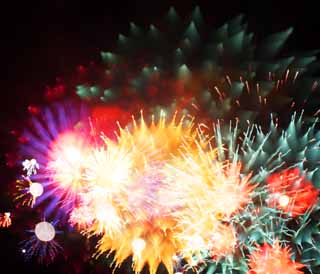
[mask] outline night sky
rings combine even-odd
[[[61,76],[67,77],[78,65],[87,64],[91,61],[99,62],[101,50],[113,50],[118,33],[126,34],[129,30],[129,23],[134,22],[139,26],[145,26],[159,23],[172,4],[183,18],[187,16],[198,3],[207,24],[217,27],[221,26],[225,21],[243,12],[249,25],[249,30],[256,34],[255,39],[261,41],[264,36],[273,32],[281,31],[291,26],[295,29],[289,40],[286,51],[320,49],[320,29],[319,10],[314,7],[313,1],[301,1],[296,4],[292,1],[217,1],[213,0],[203,1],[168,1],[164,0],[154,1],[112,1],[48,0],[32,1],[10,1],[0,8],[1,32],[0,54],[1,58],[1,95],[0,99],[1,109],[0,144],[1,142],[0,212],[10,211],[14,213],[14,205],[9,194],[10,185],[14,182],[14,170],[7,167],[4,154],[12,148],[12,139],[8,133],[12,130],[19,128],[20,123],[27,113],[26,109],[29,104],[41,104],[45,86],[54,84],[55,78]],[[67,240],[70,245],[75,245],[69,256],[68,261],[61,259],[48,268],[28,263],[24,263],[19,253],[18,243],[23,239],[24,223],[35,216],[24,216],[21,220],[13,219],[14,225],[8,229],[0,229],[0,260],[1,264],[0,273],[106,273],[101,265],[96,269],[79,263],[80,268],[78,272],[70,266],[72,261],[76,264],[82,260],[76,255],[77,248],[83,248],[83,242],[77,238]]]

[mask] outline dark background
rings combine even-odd
[[[312,49],[320,49],[320,29],[319,12],[313,1],[259,1],[216,1],[212,0],[202,1],[168,1],[164,0],[154,1],[114,1],[44,0],[38,1],[11,1],[7,3],[1,2],[0,13],[0,49],[0,67],[1,71],[0,100],[0,140],[1,148],[0,193],[0,212],[15,211],[9,197],[9,186],[14,180],[14,172],[6,166],[4,154],[9,149],[10,139],[8,132],[17,126],[17,120],[23,119],[28,105],[38,101],[42,96],[45,85],[53,84],[56,77],[66,75],[78,65],[100,60],[100,50],[112,49],[119,33],[128,34],[129,22],[133,21],[139,26],[146,26],[152,23],[156,25],[172,4],[182,17],[188,16],[195,6],[199,5],[207,24],[218,27],[227,20],[243,12],[249,24],[249,30],[254,32],[258,41],[267,34],[285,29],[291,26],[296,30],[290,38],[287,49],[305,50]],[[64,268],[66,273],[76,273],[74,269],[67,270],[71,259],[67,261],[60,261],[48,268],[42,267],[32,264],[27,264],[22,261],[17,244],[22,238],[18,230],[24,231],[24,225],[13,219],[17,224],[8,229],[0,229],[0,273],[61,273]],[[92,273],[107,273],[105,271],[95,270]],[[81,257],[73,260],[80,265]],[[83,268],[79,273],[91,273]]]

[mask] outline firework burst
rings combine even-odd
[[[304,214],[307,210],[314,206],[317,202],[319,191],[313,187],[312,183],[300,174],[300,170],[298,168],[294,168],[278,173],[272,174],[267,178],[268,188],[270,193],[270,197],[268,200],[270,206],[275,207],[293,216],[293,217]]]
[[[11,213],[10,212],[6,212],[2,214],[0,214],[0,227],[10,227],[12,223],[11,217]]]
[[[82,151],[84,143],[80,143],[82,139],[88,140],[88,136],[84,137],[82,134],[88,127],[87,125],[88,111],[83,105],[79,105],[72,101],[66,101],[66,102],[54,105],[34,114],[30,122],[30,128],[23,131],[21,138],[25,141],[20,145],[21,155],[26,158],[22,163],[25,174],[22,179],[17,180],[16,186],[17,192],[15,195],[20,202],[24,204],[33,206],[37,200],[36,205],[41,205],[45,200],[46,216],[54,213],[57,219],[69,211],[73,206],[74,201],[77,195],[74,195],[74,189],[80,182],[72,177],[78,175],[75,165],[77,165],[75,159]],[[40,184],[42,188],[42,192],[40,195]]]
[[[266,243],[261,246],[257,248],[257,250],[250,255],[250,260],[249,265],[251,269],[247,274],[270,274],[275,273],[279,274],[283,273],[290,274],[303,274],[303,271],[298,270],[304,267],[303,264],[292,261],[290,257],[291,257],[290,249],[287,247],[281,247],[277,240],[271,245]]]
[[[62,250],[61,245],[54,239],[57,232],[54,225],[46,221],[42,221],[35,225],[34,229],[27,231],[31,235],[28,240],[21,241],[21,251],[25,259],[25,260],[29,260],[34,259],[41,264],[49,264],[53,262],[55,258]]]
[[[94,208],[107,212],[105,219],[95,215],[95,225],[90,229],[91,233],[100,234],[104,232],[98,247],[98,254],[115,251],[116,265],[120,265],[128,256],[133,255],[134,267],[135,271],[140,272],[145,264],[149,265],[150,273],[155,273],[159,264],[163,263],[171,274],[173,267],[172,257],[178,252],[181,242],[174,236],[176,229],[176,221],[171,213],[178,208],[167,202],[166,192],[167,184],[165,175],[163,171],[166,161],[175,155],[184,142],[194,143],[196,136],[192,121],[185,121],[183,117],[178,123],[175,117],[168,123],[163,113],[156,123],[153,118],[149,126],[144,120],[142,114],[139,124],[133,119],[132,130],[120,128],[120,132],[116,144],[105,138],[106,150],[93,153],[94,157],[87,168],[87,176],[88,184],[93,187],[85,196],[89,196],[90,208]],[[101,173],[108,172],[108,176],[96,176]],[[100,194],[93,193],[99,189]]]

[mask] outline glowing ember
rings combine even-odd
[[[41,184],[36,182],[32,182],[29,188],[29,191],[31,195],[35,198],[40,197],[43,193],[44,190],[42,185]]]

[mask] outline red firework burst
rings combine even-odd
[[[265,243],[261,246],[249,256],[249,265],[250,269],[247,274],[302,274],[305,272],[298,270],[304,267],[304,265],[291,260],[291,252],[289,247],[281,247],[277,239],[272,245]]]
[[[267,179],[267,185],[270,195],[268,202],[270,206],[278,208],[294,217],[300,215],[304,214],[307,210],[316,204],[318,198],[319,190],[315,189],[312,183],[300,174],[300,170],[298,168],[294,168],[279,173],[271,174]]]

